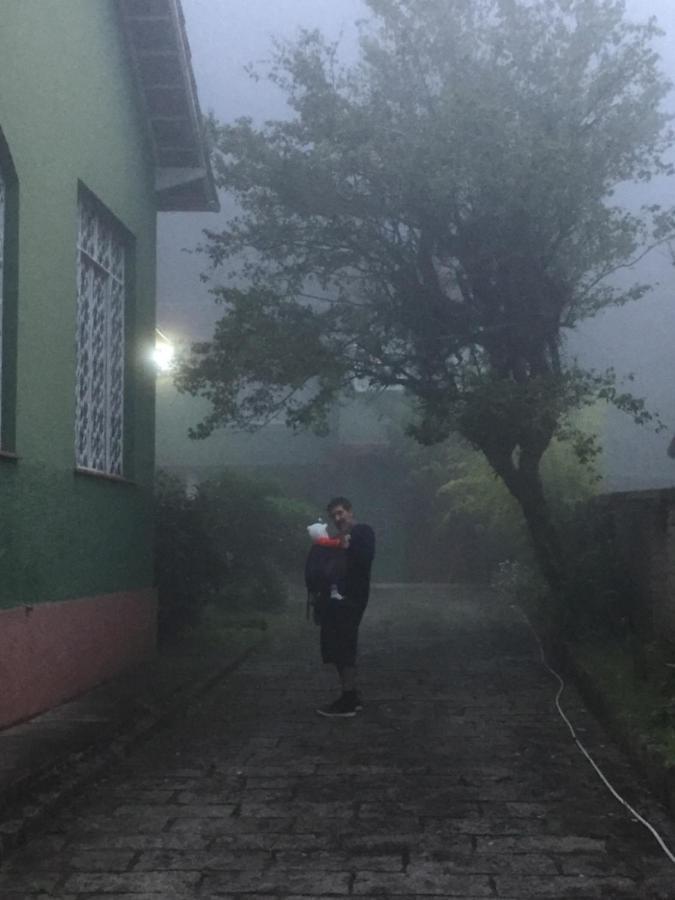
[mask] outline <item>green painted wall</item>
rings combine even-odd
[[[19,185],[19,262],[18,266],[15,448],[19,461],[0,460],[0,606],[12,606],[143,587],[152,584],[151,490],[154,452],[154,374],[148,356],[153,343],[155,279],[155,215],[152,161],[113,0],[3,0],[0,11],[0,127],[13,158]],[[74,473],[76,262],[77,195],[81,180],[131,232],[135,240],[132,295],[127,317],[125,472],[132,484],[107,481]]]

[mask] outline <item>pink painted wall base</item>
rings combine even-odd
[[[66,701],[122,671],[151,657],[156,651],[157,604],[155,590],[148,589],[45,604],[0,610],[0,728],[22,721]]]

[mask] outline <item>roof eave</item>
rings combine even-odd
[[[120,18],[146,122],[155,165],[155,182],[158,210],[163,211],[218,211],[220,207],[209,154],[191,61],[190,52],[180,0],[117,0]]]

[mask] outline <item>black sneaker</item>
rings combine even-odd
[[[317,713],[325,717],[354,717],[358,708],[357,704],[359,700],[347,698],[343,694],[341,697],[328,706],[316,710]]]
[[[364,707],[363,701],[360,695],[358,693],[356,696],[355,706],[355,710],[358,711],[362,711]]]

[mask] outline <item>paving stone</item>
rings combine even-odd
[[[421,818],[421,823],[426,836],[430,839],[434,837],[441,840],[458,835],[493,838],[508,836],[537,836],[542,834],[543,829],[541,820],[534,819],[478,817],[452,819]]]
[[[12,890],[7,892],[3,891],[2,896],[2,900],[30,900],[30,898],[41,898],[49,897],[49,900],[80,900],[77,894],[67,894],[50,892],[49,894],[28,894],[24,891],[17,892]],[[154,900],[157,900],[157,895],[155,895]],[[135,896],[133,900],[138,900]],[[129,894],[126,899],[129,900]]]
[[[353,856],[346,852],[314,852],[293,850],[277,852],[275,858],[278,865],[288,868],[305,868],[309,870],[326,871],[349,871],[354,868],[357,861]],[[358,867],[373,872],[401,872],[404,866],[403,854],[381,855],[369,855],[363,854],[358,859]]]
[[[199,873],[169,872],[136,872],[123,874],[115,873],[77,873],[68,878],[63,887],[66,892],[90,894],[131,893],[150,893],[159,894],[163,897],[172,897],[184,895],[188,890],[194,890],[201,877]]]
[[[67,842],[67,838],[62,835],[47,835],[47,836],[36,838],[27,846],[22,847],[16,851],[13,857],[12,865],[26,866],[34,864],[36,860],[48,860],[59,854],[63,849]]]
[[[673,878],[671,866],[668,864],[668,871],[661,874],[651,874],[641,886],[638,896],[638,900],[672,900],[675,895],[675,891],[673,888]]]
[[[301,894],[277,893],[271,894],[267,893],[263,894],[258,892],[250,893],[251,892],[232,894],[218,890],[217,894],[206,894],[200,893],[199,897],[208,900],[240,900],[280,900],[280,896],[285,900],[316,900],[316,895]],[[334,896],[340,897],[345,895],[339,894]],[[407,900],[413,900],[413,898],[407,898]],[[406,900],[406,898],[401,899]]]
[[[235,810],[235,804],[178,804],[151,806],[152,814],[167,820],[179,817],[200,818],[206,819],[217,818],[229,818]],[[129,804],[120,806],[114,810],[114,815],[129,818],[136,816],[143,818],[149,808],[139,804]]]
[[[549,836],[539,835],[537,836],[500,837],[484,837],[477,840],[476,848],[478,852],[487,853],[523,853],[537,851],[561,854],[572,853],[605,852],[607,843],[603,840],[573,835],[563,836]]]
[[[509,900],[597,900],[675,900],[664,858],[652,838],[614,801],[577,750],[553,710],[554,685],[539,663],[530,633],[510,611],[481,591],[415,588],[376,591],[364,622],[362,670],[367,709],[352,721],[324,721],[313,710],[334,692],[334,675],[317,666],[317,633],[298,616],[295,630],[282,633],[182,717],[108,771],[104,779],[63,810],[47,829],[11,858],[0,873],[1,900],[94,900],[185,898],[209,900],[314,900],[349,896],[417,900],[426,897]],[[642,812],[654,817],[672,844],[672,831],[646,790],[571,692],[570,701],[602,756],[603,767],[638,801]]]
[[[64,825],[68,835],[79,837],[91,836],[97,834],[137,834],[148,833],[155,834],[163,831],[169,825],[170,820],[163,816],[158,816],[147,810],[134,816],[111,816],[103,812],[93,816],[75,817],[72,823]]]
[[[147,871],[191,871],[236,870],[245,862],[247,868],[261,869],[274,863],[271,853],[262,851],[258,853],[248,852],[243,860],[241,852],[234,850],[227,851],[220,847],[207,850],[191,851],[159,850],[147,851],[140,854],[133,867],[134,872]]]
[[[130,850],[84,850],[78,853],[68,852],[48,856],[35,854],[30,846],[29,851],[23,854],[17,854],[7,865],[8,872],[19,866],[30,867],[34,872],[55,870],[64,871],[71,869],[86,872],[124,872],[129,868],[136,855]]]
[[[407,894],[462,898],[495,897],[494,891],[489,878],[482,876],[473,876],[445,874],[440,867],[430,865],[418,867],[403,874],[359,872],[353,886],[353,894],[358,895],[392,895]]]
[[[167,830],[185,833],[196,833],[218,835],[237,833],[263,833],[270,832],[278,834],[290,833],[294,828],[297,821],[293,818],[278,818],[246,817],[233,816],[226,818],[202,818],[180,817],[171,821]],[[310,829],[298,829],[304,832]]]
[[[317,821],[336,818],[341,819],[348,819],[354,817],[354,805],[352,800],[341,803],[317,803],[289,801],[274,803],[258,803],[245,801],[241,804],[240,813],[242,818],[251,817],[269,819],[284,819],[290,815],[300,820],[305,821],[313,819]]]
[[[170,803],[176,796],[177,792],[183,789],[179,787],[175,788],[140,788],[134,785],[127,785],[119,787],[111,787],[109,794],[112,798],[119,799],[124,799],[128,804],[158,805]],[[182,802],[177,799],[176,802]]]
[[[27,896],[48,894],[54,890],[61,876],[56,871],[38,872],[31,872],[30,868],[26,871],[10,871],[8,867],[3,867],[3,874],[0,874],[0,897],[4,898],[6,894],[13,892],[19,893],[23,892]]]
[[[574,854],[556,857],[556,865],[562,875],[576,876],[580,875],[594,877],[619,875],[629,877],[638,877],[639,871],[627,861],[605,853],[587,854]],[[675,880],[675,872],[670,874]]]
[[[583,876],[571,877],[521,877],[515,878],[509,876],[496,878],[498,895],[520,892],[523,900],[531,898],[554,898],[560,900],[567,898],[604,898],[636,900],[639,888],[634,880],[619,877],[597,878],[587,878]]]
[[[349,894],[350,877],[349,873],[314,872],[303,869],[288,869],[281,866],[261,873],[251,871],[225,874],[219,873],[206,875],[201,888],[203,893],[215,892],[222,888],[233,894],[253,892],[276,894],[308,894],[313,897],[330,896],[345,896]]]
[[[431,853],[427,858],[420,858],[416,855],[411,856],[410,861],[411,867],[418,862],[430,860],[443,863],[443,870],[449,873],[468,873],[490,875],[510,873],[520,873],[528,875],[559,875],[559,868],[554,860],[547,856],[539,854],[519,854],[509,855],[505,854],[493,856],[476,853],[459,853],[455,850]]]
[[[282,834],[271,832],[264,833],[252,831],[247,833],[234,833],[218,835],[209,839],[210,848],[220,848],[230,851],[263,851],[267,852],[292,850],[306,852],[336,848],[338,844],[337,838],[330,834]]]
[[[76,838],[68,843],[68,849],[72,852],[83,850],[96,850],[105,847],[112,849],[127,849],[133,851],[156,850],[169,850],[184,851],[205,849],[213,838],[199,834],[187,834],[180,832],[168,832],[155,835],[144,834],[108,835],[98,835]]]
[[[340,836],[340,845],[355,856],[365,856],[373,854],[411,854],[416,848],[424,851],[428,849],[425,843],[426,836],[416,832],[395,832],[385,833],[350,835]],[[463,855],[471,853],[473,845],[470,839],[466,837],[457,837],[438,844],[445,852]]]

